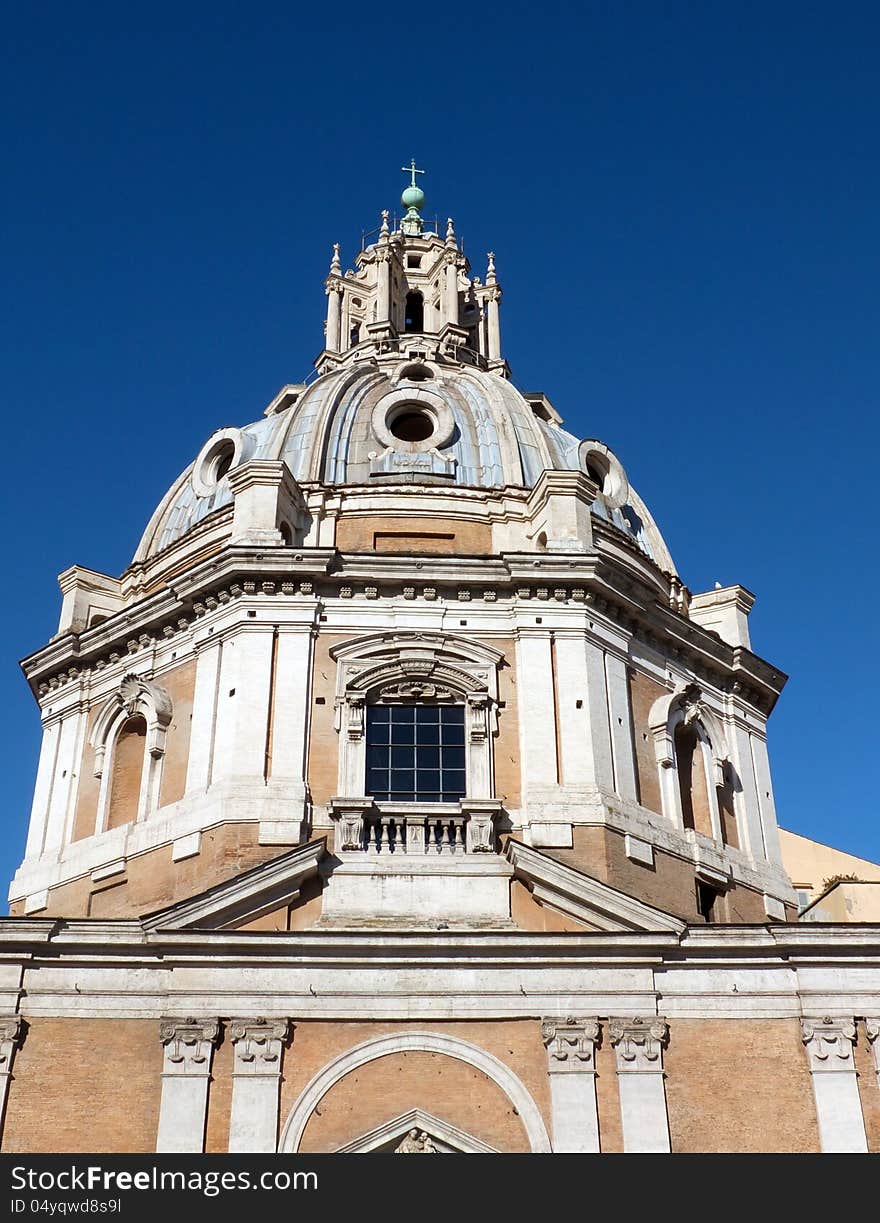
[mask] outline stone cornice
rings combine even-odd
[[[250,957],[289,959],[332,957],[363,959],[368,950],[374,960],[409,958],[490,963],[506,959],[531,963],[540,958],[565,962],[600,958],[609,962],[669,957],[677,965],[693,962],[808,961],[812,964],[842,962],[858,955],[861,967],[880,967],[880,923],[854,924],[834,923],[690,926],[682,933],[658,931],[594,932],[541,932],[452,929],[443,933],[365,929],[271,932],[232,930],[148,930],[137,920],[34,918],[0,918],[0,955],[4,960],[63,956],[114,957],[119,953],[147,959],[193,953],[207,963],[246,948]]]
[[[241,595],[403,599],[433,601],[439,597],[459,603],[522,600],[588,607],[592,615],[604,615],[661,652],[678,657],[699,677],[741,697],[768,714],[786,680],[784,674],[742,647],[732,647],[676,610],[660,605],[657,586],[644,574],[622,569],[619,562],[596,554],[502,554],[496,557],[424,558],[337,553],[334,549],[228,547],[173,582],[170,589],[140,601],[120,616],[81,636],[69,633],[23,660],[21,667],[38,698],[79,678],[89,667],[98,669],[157,647],[158,643],[190,629],[193,621]]]
[[[298,897],[303,883],[317,874],[319,860],[326,854],[326,840],[321,838],[242,873],[198,895],[146,916],[141,920],[145,931],[209,928],[215,930],[254,920],[265,913],[291,903]]]
[[[506,856],[513,866],[515,874],[529,885],[534,895],[569,916],[605,930],[619,932],[635,930],[648,931],[670,931],[681,935],[687,925],[677,917],[661,911],[586,875],[520,842],[509,840],[506,847]]]

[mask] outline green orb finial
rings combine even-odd
[[[405,208],[420,211],[424,205],[425,199],[425,193],[418,187],[413,185],[404,189],[401,196],[401,203]]]
[[[405,233],[421,233],[422,221],[419,214],[425,203],[425,193],[417,186],[416,175],[425,173],[425,171],[416,167],[415,159],[413,158],[410,165],[401,168],[411,175],[411,183],[402,191],[401,202],[407,213],[402,226]]]

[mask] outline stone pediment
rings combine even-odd
[[[414,1108],[337,1149],[338,1153],[497,1153],[494,1148],[460,1129],[418,1108]]]
[[[326,852],[326,840],[321,838],[250,869],[199,894],[141,918],[141,924],[146,931],[193,929],[229,930],[238,928],[297,899],[304,883],[318,874],[318,864]]]
[[[509,840],[506,847],[506,855],[514,870],[514,875],[526,885],[536,900],[595,930],[613,932],[639,931],[684,933],[687,924],[677,917],[647,904],[517,841]]]

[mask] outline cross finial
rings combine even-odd
[[[400,167],[403,171],[411,174],[411,186],[416,188],[416,175],[425,173],[425,169],[418,169],[414,158],[412,158],[409,166]]]

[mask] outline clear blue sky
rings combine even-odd
[[[304,378],[322,341],[323,279],[335,239],[349,260],[382,207],[395,208],[411,154],[426,168],[427,212],[452,216],[480,275],[485,250],[497,252],[504,346],[519,387],[545,390],[573,432],[607,441],[650,506],[692,591],[740,581],[759,595],[751,624],[755,650],[792,675],[770,723],[771,755],[781,824],[880,861],[876,792],[877,425],[880,173],[877,155],[879,16],[875,5],[661,3],[315,6],[217,3],[16,5],[6,13],[0,89],[8,124],[2,195],[4,502],[9,558],[3,616],[2,710],[6,765],[0,876],[9,877],[22,853],[39,740],[38,713],[16,664],[55,631],[60,602],[54,576],[74,561],[116,575],[126,567],[155,504],[214,428],[254,420],[281,385]]]

